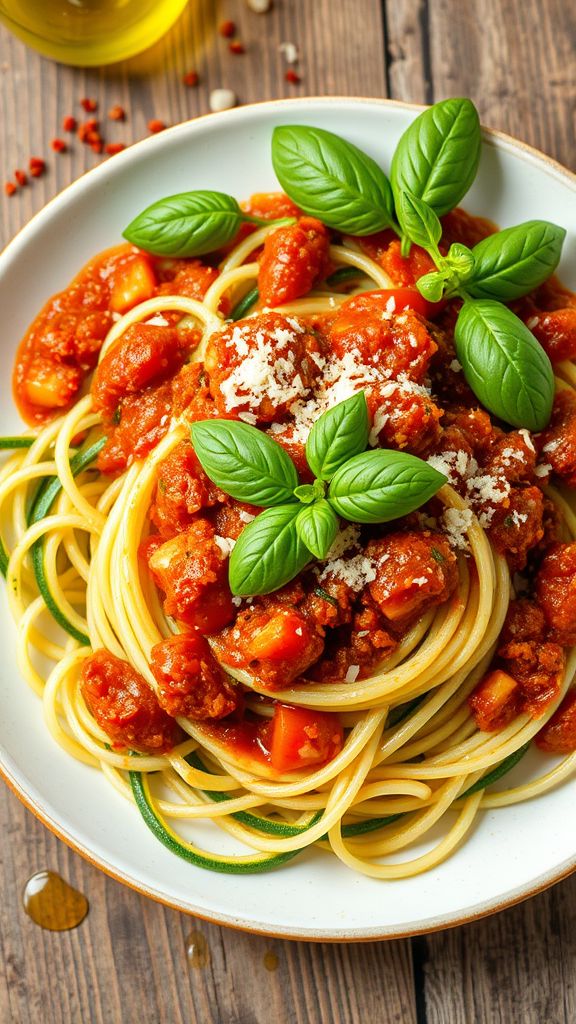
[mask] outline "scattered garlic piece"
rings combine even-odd
[[[220,112],[235,107],[237,103],[237,96],[231,89],[223,88],[216,88],[210,93],[209,102],[211,112]]]
[[[297,46],[292,42],[280,42],[278,49],[284,56],[286,63],[291,64],[297,63],[299,58],[299,52]]]

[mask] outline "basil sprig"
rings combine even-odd
[[[218,191],[198,190],[165,197],[150,205],[130,223],[122,234],[128,241],[150,253],[171,257],[189,257],[202,255],[218,249],[233,240],[243,222],[262,224],[271,223],[245,214],[234,197]],[[287,218],[273,223],[289,223],[293,218]]]
[[[328,496],[331,503],[339,514],[350,521],[368,524],[386,522],[414,511],[431,498],[446,481],[446,477],[422,460],[404,452],[382,449],[375,449],[357,455],[342,465],[331,481]]]
[[[350,458],[365,449],[368,443],[369,427],[368,409],[364,392],[362,391],[339,403],[320,417],[312,427],[306,443],[306,458],[311,470],[321,480],[329,480],[340,466]]]
[[[485,407],[501,419],[513,426],[527,428],[531,431],[541,431],[547,424],[551,415],[554,393],[554,376],[550,360],[527,327],[510,309],[495,300],[471,300],[465,302],[458,316],[455,331],[456,352],[469,385]]]
[[[555,270],[559,262],[566,230],[548,221],[533,220],[495,233],[482,240],[473,248],[474,272],[466,284],[466,290],[472,297],[512,301],[539,287]]]
[[[311,559],[311,553],[301,539],[296,527],[296,521],[301,509],[296,503],[267,509],[255,518],[241,533],[231,553],[229,565],[229,581],[232,592],[240,596],[250,596],[269,593],[283,586],[297,575]]]
[[[272,161],[276,175],[283,189],[296,204],[309,215],[316,217],[329,227],[339,231],[361,236],[374,233],[388,227],[398,229],[394,219],[392,191],[387,177],[375,161],[352,144],[331,132],[322,129],[301,125],[275,127],[272,139]]]
[[[195,422],[191,426],[191,438],[197,456],[205,472],[218,487],[237,500],[263,507],[273,506],[296,501],[294,490],[298,485],[298,476],[294,464],[284,449],[268,435],[245,423],[237,421],[216,419]]]
[[[337,534],[339,525],[338,518],[331,505],[327,499],[323,498],[307,506],[301,510],[295,521],[297,533],[306,547],[316,558],[321,559],[325,558]]]
[[[471,100],[464,98],[452,98],[434,104],[415,119],[401,137],[393,157],[391,167],[391,183],[397,206],[401,192],[409,192],[425,202],[440,217],[459,203],[474,180],[480,159],[481,137],[478,114]],[[403,229],[402,214],[398,211]]]
[[[296,470],[288,455],[273,438],[254,427],[239,421],[206,420],[191,424],[191,435],[196,454],[206,474],[218,487],[239,500],[262,506],[266,509],[243,529],[231,553],[229,565],[229,583],[234,594],[244,596],[268,593],[286,584],[314,557],[322,560],[326,557],[338,531],[339,516],[357,523],[385,522],[413,511],[430,498],[446,481],[446,477],[415,456],[386,450],[364,451],[368,438],[368,415],[365,395],[361,391],[321,415],[312,429],[307,446],[307,458],[316,478],[312,484],[299,484]]]

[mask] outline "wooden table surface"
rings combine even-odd
[[[150,901],[104,876],[59,842],[2,786],[0,790],[1,859],[4,885],[0,905],[0,1024],[161,1024],[262,1024],[310,1024],[384,1022],[444,1024],[573,1024],[576,1020],[576,875],[522,905],[471,925],[417,939],[360,945],[305,944],[253,936],[199,922]],[[45,61],[0,29],[0,183],[5,181],[33,155],[47,157],[48,173],[9,199],[2,192],[2,232],[5,242],[63,186],[102,159],[76,141],[67,154],[53,154],[49,145],[66,113],[82,114],[77,103],[83,95],[97,98],[101,112],[118,102],[129,111],[127,123],[109,125],[108,141],[133,141],[144,136],[152,116],[173,124],[207,111],[210,90],[221,85],[235,89],[241,103],[284,96],[333,94],[385,97],[428,103],[450,95],[469,95],[478,106],[484,123],[520,137],[575,169],[576,7],[562,0],[277,0],[267,16],[250,12],[243,0],[193,0],[179,22],[159,44],[139,58],[101,71],[70,69]],[[91,912],[75,931],[52,933],[35,926],[22,911],[21,888],[34,870],[54,869],[88,896]],[[186,954],[188,938],[195,928],[207,940],[210,958],[203,970],[189,967]],[[216,29],[222,18],[233,18],[248,52],[233,57]],[[286,65],[277,45],[292,41],[298,45],[300,85],[285,82]],[[185,88],[180,76],[192,68],[201,75],[198,88]]]

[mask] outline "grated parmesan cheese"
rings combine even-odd
[[[360,665],[350,665],[347,670],[345,677],[345,682],[354,682],[357,680],[360,670]]]
[[[440,525],[452,546],[459,550],[466,551],[470,550],[466,534],[472,525],[474,520],[473,512],[469,509],[446,508],[440,518]]]
[[[526,445],[531,452],[535,452],[535,447],[529,432],[526,428],[521,428],[518,432],[522,437]]]
[[[539,478],[547,477],[552,470],[552,465],[548,463],[544,463],[535,467],[534,472],[535,476]]]
[[[319,576],[320,581],[329,575],[333,575],[340,579],[356,592],[361,591],[365,586],[376,578],[376,569],[373,560],[362,554],[358,554],[349,559],[337,558],[326,563]]]
[[[217,545],[222,553],[223,557],[228,557],[232,551],[235,545],[236,541],[231,538],[215,535],[214,540]]]
[[[419,577],[412,580],[412,585],[421,586],[425,585],[428,581],[428,577]]]

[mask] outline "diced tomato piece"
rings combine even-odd
[[[151,652],[151,669],[159,685],[158,699],[161,706],[172,716],[181,716],[200,721],[224,718],[235,710],[238,704],[238,695],[214,657],[206,640],[197,633],[176,635],[155,645]]]
[[[469,705],[476,724],[481,731],[487,732],[500,730],[514,718],[520,712],[520,688],[515,678],[503,671],[498,669],[489,673],[474,690],[469,698]]]
[[[27,403],[47,409],[58,409],[66,407],[74,398],[81,384],[82,376],[80,370],[75,367],[56,362],[37,354],[28,366],[26,377],[22,385],[21,391]]]
[[[127,662],[101,648],[88,657],[83,663],[81,673],[81,691],[88,708],[98,724],[110,738],[114,747],[133,749],[146,753],[165,753],[184,738],[184,734],[172,717],[161,708],[154,693],[141,675]]]
[[[326,271],[328,264],[329,234],[324,225],[314,218],[304,217],[296,224],[280,228],[268,235],[265,242],[260,264],[258,279],[260,299],[264,306],[274,306],[289,302],[308,293],[316,282],[322,278]]]
[[[250,658],[277,661],[300,658],[308,645],[310,636],[310,629],[298,613],[289,609],[281,609],[271,618],[258,634],[253,637],[247,647],[247,654]]]
[[[121,398],[139,392],[152,382],[158,383],[175,373],[182,365],[187,355],[187,346],[173,328],[138,323],[127,328],[122,337],[104,357],[96,369],[91,388],[94,407],[108,415],[113,415]]]
[[[537,746],[544,751],[556,754],[569,754],[576,751],[576,689],[571,689],[557,710],[535,738]]]
[[[120,264],[114,276],[110,300],[110,309],[114,312],[123,314],[138,304],[153,297],[156,287],[156,279],[149,260],[142,254],[136,254]]]
[[[329,762],[341,751],[343,743],[343,729],[337,714],[320,712],[282,704],[276,704],[274,711],[271,742],[271,762],[273,767],[281,772],[303,769]]]

